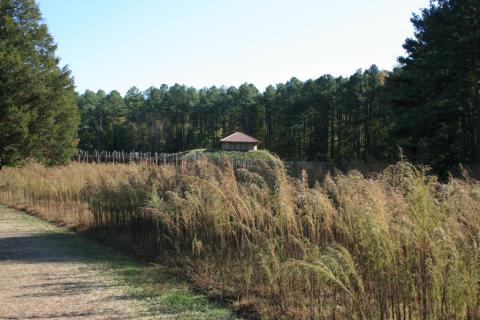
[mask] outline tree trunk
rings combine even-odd
[[[475,138],[474,136],[475,142],[476,163],[480,165],[480,96],[478,96],[477,99],[474,109],[475,109]]]

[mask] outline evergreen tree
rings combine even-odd
[[[76,147],[76,134],[78,123],[78,113],[75,103],[75,95],[73,81],[67,68],[60,68],[58,59],[55,55],[56,46],[48,32],[46,25],[41,23],[41,14],[34,0],[0,0],[0,157],[5,165],[16,165],[26,158],[34,158],[49,163],[62,163],[68,161]]]
[[[406,40],[404,46],[408,56],[400,58],[401,68],[395,72],[389,83],[396,120],[394,131],[397,143],[411,160],[432,165],[436,171],[444,173],[459,163],[466,163],[480,161],[480,138],[478,122],[480,118],[480,2],[476,0],[437,0],[431,2],[429,7],[422,10],[421,15],[415,15],[411,20],[416,30],[414,38]]]

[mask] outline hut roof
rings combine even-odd
[[[244,133],[240,132],[236,132],[220,140],[221,142],[225,142],[244,143],[260,143],[261,141]]]

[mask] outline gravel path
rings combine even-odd
[[[149,318],[146,308],[142,303],[127,294],[127,288],[115,279],[113,275],[98,266],[99,257],[78,253],[87,251],[92,244],[79,238],[68,232],[20,212],[0,206],[0,319],[142,319]],[[166,315],[156,318],[170,318]]]

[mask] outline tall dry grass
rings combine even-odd
[[[263,319],[480,319],[480,183],[469,178],[454,179],[442,184],[423,170],[402,161],[374,177],[366,178],[358,172],[328,176],[311,188],[305,173],[298,179],[289,178],[280,160],[272,164],[262,163],[251,169],[234,169],[229,164],[219,165],[202,162],[181,167],[161,166],[73,164],[65,167],[48,168],[35,164],[0,171],[0,201],[7,204],[35,208],[46,218],[64,223],[71,227],[127,238],[129,246],[140,254],[180,268],[198,285],[231,299],[240,307],[254,306]]]

